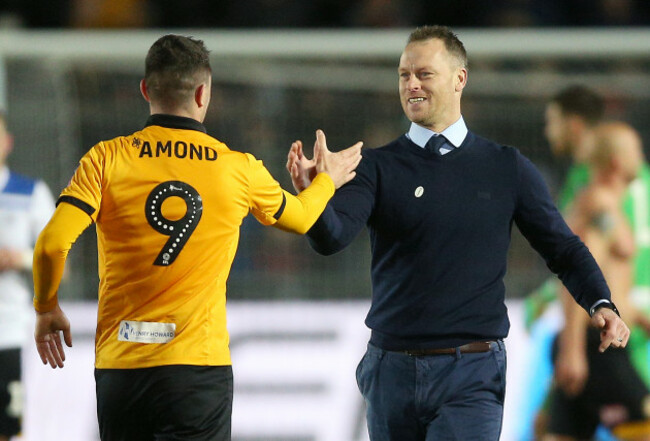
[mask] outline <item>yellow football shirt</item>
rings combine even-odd
[[[206,134],[202,125],[190,119],[166,115],[153,115],[144,129],[133,134],[96,144],[82,159],[69,185],[63,190],[59,201],[74,205],[90,215],[97,227],[100,286],[96,338],[96,368],[138,368],[171,364],[226,365],[231,364],[226,326],[226,282],[237,247],[242,220],[250,211],[263,225],[273,224],[283,216],[289,197],[294,204],[296,198],[282,190],[263,165],[251,155],[232,151],[224,144]],[[334,191],[332,180],[321,173],[319,185],[306,205],[311,224],[315,221]],[[35,306],[44,308],[51,301],[36,287]]]

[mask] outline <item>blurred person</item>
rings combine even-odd
[[[346,21],[350,26],[355,27],[387,28],[394,27],[402,27],[413,24],[413,17],[418,16],[418,5],[410,1],[402,0],[361,0],[351,5],[348,12]]]
[[[591,89],[580,85],[573,85],[563,89],[553,96],[547,104],[545,111],[545,124],[544,133],[553,155],[557,158],[567,158],[572,162],[557,200],[557,205],[560,211],[564,212],[579,190],[589,182],[589,169],[587,162],[593,143],[593,133],[596,127],[603,117],[605,108],[604,101],[601,96]],[[525,298],[525,316],[526,328],[530,329],[535,321],[541,316],[551,302],[557,300],[560,284],[557,278],[549,278],[537,289]]]
[[[54,201],[49,189],[43,181],[30,178],[11,171],[7,165],[7,157],[13,148],[13,139],[8,130],[5,114],[0,113],[0,441],[6,441],[21,431],[23,389],[21,382],[21,349],[27,341],[30,309],[30,288],[26,277],[32,266],[33,245],[38,235],[49,219],[54,209]]]
[[[149,10],[152,6],[149,0],[72,0],[70,7],[70,24],[75,28],[140,28],[145,27],[151,24],[151,20]]]
[[[262,224],[301,234],[308,230],[337,188],[352,178],[360,158],[361,142],[339,153],[328,152],[323,132],[318,130],[317,173],[312,185],[296,197],[284,191],[262,164],[251,155],[230,150],[226,145],[207,134],[203,122],[211,98],[211,70],[208,52],[201,40],[170,34],[157,39],[146,54],[144,78],[139,86],[152,114],[141,131],[98,143],[84,155],[68,186],[61,193],[55,213],[39,237],[34,251],[34,305],[36,312],[35,343],[43,364],[63,368],[65,357],[62,341],[72,347],[70,325],[58,303],[57,292],[69,248],[91,223],[97,223],[100,286],[95,351],[95,374],[100,437],[103,441],[167,439],[230,440],[233,382],[226,324],[226,282],[237,247],[242,220],[251,212]]]
[[[581,85],[573,85],[559,91],[547,104],[545,116],[545,135],[554,156],[558,158],[567,157],[572,161],[564,184],[558,195],[558,207],[563,211],[567,211],[577,194],[591,181],[591,169],[588,162],[595,141],[594,132],[602,120],[605,106],[603,98],[593,90]],[[634,302],[644,306],[646,316],[650,316],[650,226],[650,165],[643,159],[638,175],[628,188],[622,202],[624,213],[633,230],[636,249],[634,260],[634,287],[632,293]],[[558,296],[559,285],[555,279],[550,279],[525,299],[526,327],[530,329],[535,321]],[[647,334],[642,327],[632,327],[630,352],[635,365],[647,384],[650,385],[650,365]]]
[[[558,200],[558,206],[561,210],[565,210],[567,206],[575,196],[576,192],[588,183],[590,170],[588,162],[594,143],[594,131],[603,118],[605,107],[603,98],[593,90],[580,85],[574,85],[566,88],[557,93],[547,104],[545,114],[545,126],[544,133],[553,154],[556,158],[568,157],[572,163]]]
[[[314,249],[321,254],[333,254],[345,248],[365,225],[369,228],[372,250],[372,302],[365,324],[371,329],[370,343],[357,369],[357,381],[366,403],[369,434],[372,441],[476,440],[498,440],[501,430],[505,392],[506,358],[504,341],[509,329],[503,280],[513,222],[573,294],[577,303],[591,315],[590,323],[601,330],[600,350],[626,345],[629,329],[616,313],[605,279],[590,253],[577,236],[572,233],[553,204],[543,179],[535,166],[515,148],[500,145],[468,131],[461,113],[461,96],[468,79],[466,51],[461,41],[445,26],[424,26],[412,32],[399,62],[399,96],[404,112],[412,123],[409,132],[379,149],[365,150],[356,178],[338,191],[307,235]],[[301,190],[309,183],[316,164],[302,153],[302,142],[293,143],[286,162],[295,188]]]
[[[600,422],[613,430],[623,440],[650,440],[650,391],[632,365],[626,350],[616,349],[601,355],[599,348],[598,330],[588,328],[588,321],[570,299],[567,293],[563,293],[564,327],[556,341],[554,384],[550,397],[548,429],[543,441],[591,440]],[[623,211],[623,200],[629,185],[637,176],[643,162],[643,155],[640,137],[629,125],[618,122],[603,123],[597,128],[590,163],[593,177],[590,182],[580,193],[568,214],[568,223],[588,247],[602,269],[612,293],[612,298],[618,306],[622,316],[631,324],[639,324],[650,332],[650,323],[631,301],[630,296],[633,284],[635,243],[632,230]]]
[[[308,28],[318,22],[318,1],[305,2],[293,0],[249,0],[245,2],[229,2],[223,16],[218,18],[220,25],[227,27],[248,27],[263,28],[267,27],[284,28]]]

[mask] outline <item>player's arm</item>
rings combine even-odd
[[[34,307],[37,313],[34,336],[38,353],[44,364],[49,363],[52,368],[62,367],[65,357],[60,336],[62,331],[66,345],[72,346],[69,322],[58,304],[57,292],[63,273],[68,252],[78,237],[97,217],[101,199],[101,192],[107,154],[103,143],[99,143],[85,154],[69,184],[63,191],[54,214],[37,239],[34,251],[33,271],[34,279]]]
[[[83,231],[92,223],[91,217],[80,209],[70,204],[63,202],[58,205],[51,219],[39,236],[35,246],[33,266],[34,288],[35,293],[33,302],[36,312],[47,312],[55,308],[58,303],[57,292],[64,270],[66,258],[72,245]]]
[[[283,190],[284,199],[284,207],[274,226],[282,230],[300,234],[304,234],[311,228],[323,211],[328,202],[335,192],[334,184],[331,178],[325,173],[320,173],[314,179],[310,185],[296,196],[293,195]]]
[[[589,323],[589,318],[584,311],[574,300],[566,288],[562,287],[560,297],[562,303],[564,319],[564,327],[559,335],[558,355],[555,361],[555,378],[559,386],[570,396],[574,396],[580,393],[583,389],[588,377],[587,347],[587,327]],[[601,209],[595,206],[592,195],[583,193],[577,200],[567,219],[568,223],[590,251],[597,263],[602,264],[607,252],[606,232],[602,229],[606,224],[606,220]]]
[[[353,180],[336,192],[317,221],[307,234],[310,245],[317,252],[323,255],[330,255],[342,250],[354,239],[366,224],[373,209],[376,179],[374,168],[366,150],[364,154],[364,159],[356,170],[356,175]],[[315,159],[309,159],[304,155],[302,141],[297,141],[292,144],[289,154],[286,167],[291,176],[294,187],[299,191],[305,188],[312,180],[316,170]]]
[[[52,368],[58,367],[62,368],[65,357],[59,332],[63,331],[64,341],[68,346],[72,346],[69,322],[58,304],[57,291],[63,275],[67,255],[72,245],[83,231],[92,223],[91,217],[84,211],[68,203],[62,202],[58,206],[49,222],[39,236],[35,246],[33,268],[35,294],[33,302],[37,313],[35,330],[34,334],[37,350],[44,364],[49,363]]]

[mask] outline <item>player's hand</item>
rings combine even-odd
[[[601,330],[600,331],[600,335],[601,343],[598,351],[603,352],[611,346],[614,347],[625,347],[629,339],[630,331],[628,327],[624,322],[613,310],[604,307],[597,310],[591,319],[591,325]]]
[[[315,159],[309,159],[304,155],[302,141],[298,140],[293,143],[292,144],[288,155],[286,167],[291,177],[294,188],[298,193],[302,191],[309,186],[311,182],[316,175],[316,163]]]
[[[356,174],[354,171],[362,159],[361,152],[362,142],[358,142],[352,146],[339,152],[330,152],[327,146],[325,135],[322,130],[316,130],[316,142],[314,148],[314,158],[316,162],[316,171],[319,173],[324,172],[328,174],[334,182],[335,188],[339,188],[346,183],[353,179]]]
[[[555,361],[554,372],[556,384],[569,396],[575,396],[582,392],[588,378],[589,372],[588,364],[586,354],[584,348],[577,348],[570,344],[564,344],[560,339],[560,347]]]
[[[43,313],[37,313],[34,338],[35,337],[36,347],[43,364],[49,364],[54,369],[57,367],[64,368],[65,355],[61,340],[60,333],[63,332],[64,341],[68,347],[72,347],[72,342],[70,330],[70,324],[67,318],[58,305],[51,311]]]

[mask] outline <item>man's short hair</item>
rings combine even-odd
[[[603,98],[593,90],[581,85],[572,85],[558,92],[550,101],[558,105],[563,114],[567,114],[576,115],[582,117],[589,125],[594,126],[602,120],[605,107]]]
[[[145,60],[145,80],[147,87],[147,91],[151,99],[169,107],[174,107],[180,105],[193,97],[194,90],[212,74],[209,59],[209,52],[202,41],[188,37],[170,34],[160,38],[150,47]]]
[[[444,44],[447,51],[459,61],[460,65],[464,68],[468,67],[467,53],[463,44],[454,32],[445,26],[431,25],[427,25],[425,26],[417,27],[409,36],[407,44],[435,39],[440,39]]]

